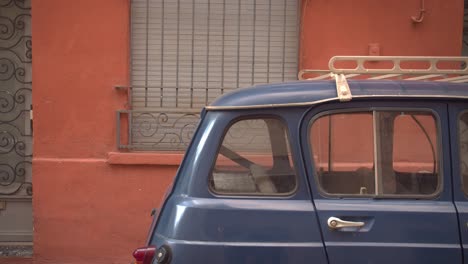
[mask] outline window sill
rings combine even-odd
[[[108,152],[107,164],[124,165],[152,165],[175,166],[179,166],[182,160],[184,153],[173,152],[169,153],[163,152]]]

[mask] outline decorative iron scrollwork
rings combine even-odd
[[[26,10],[29,12],[31,8],[29,0],[0,0],[0,7],[4,7],[17,8],[24,10]]]
[[[30,0],[0,0],[0,7],[2,11],[0,17],[0,196],[11,196],[11,195],[28,197],[32,196],[31,169],[32,147],[32,133],[30,116],[31,106],[31,96],[32,72],[31,68],[32,54]]]
[[[177,150],[185,150],[191,139],[199,121],[199,115],[195,113],[165,112],[134,111],[131,113],[133,120],[132,132],[135,136],[132,145],[137,148],[155,149],[157,147],[158,149]]]
[[[188,146],[194,134],[200,119],[200,115],[194,111],[190,113],[174,110],[166,110],[165,112],[156,110],[151,111],[139,110],[128,110],[123,112],[128,114],[131,120],[131,127],[129,133],[129,139],[131,139],[128,145],[123,145],[119,144],[119,147],[124,148],[143,150],[175,150],[184,151]],[[248,119],[234,124],[225,135],[224,144],[235,149],[246,151],[258,151],[264,148],[271,145],[268,130],[267,123],[268,119]],[[117,128],[122,127],[119,122]],[[117,135],[121,135],[120,130]],[[122,121],[119,117],[118,122]]]

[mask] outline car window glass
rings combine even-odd
[[[319,185],[324,192],[335,195],[370,196],[400,196],[415,195],[424,196],[436,194],[439,185],[438,150],[438,142],[436,120],[433,114],[427,111],[368,111],[359,112],[334,113],[320,116],[313,121],[310,130],[310,142],[312,150],[315,172]]]
[[[210,187],[213,192],[220,194],[227,194],[234,195],[238,194],[253,195],[278,195],[291,193],[296,187],[296,177],[291,160],[291,156],[289,150],[286,129],[281,121],[269,118],[267,119],[255,119],[241,120],[233,124],[226,132],[210,177]]]
[[[311,143],[313,147],[313,153],[316,171],[320,185],[327,193],[344,194],[365,194],[374,192],[374,170],[373,166],[374,162],[373,147],[373,121],[372,113],[349,113],[326,115],[319,118],[315,121],[311,128]]]
[[[467,111],[460,114],[458,124],[459,147],[460,157],[460,168],[462,180],[462,186],[464,193],[468,195],[468,111]]]
[[[424,113],[400,113],[394,118],[393,141],[393,172],[396,178],[395,185],[399,193],[420,194],[431,194],[435,192],[438,184],[437,175],[438,157],[435,144],[437,141],[437,129],[435,121],[432,115]]]

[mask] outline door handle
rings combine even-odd
[[[362,227],[366,224],[364,222],[356,221],[345,221],[339,218],[335,217],[330,217],[327,222],[329,228],[334,229],[338,229],[348,227]]]

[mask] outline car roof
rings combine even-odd
[[[338,100],[335,80],[327,81],[299,81],[283,83],[256,85],[252,87],[236,89],[221,96],[205,108],[209,110],[258,108],[273,107],[282,107],[306,105],[311,105],[323,102]],[[360,98],[450,98],[468,99],[468,84],[464,83],[456,83],[429,81],[409,81],[387,80],[348,80],[348,84],[350,88],[353,99]]]

